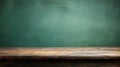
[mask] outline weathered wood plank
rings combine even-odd
[[[120,59],[120,47],[89,47],[73,48],[56,48],[58,47],[50,48],[17,48],[19,47],[15,48],[16,47],[12,48],[0,48],[0,59],[7,59],[5,58],[10,59],[20,59],[24,58],[29,59],[54,59],[52,58],[58,59],[56,58],[60,59],[58,58],[67,59]]]

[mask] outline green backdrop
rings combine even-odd
[[[88,47],[95,46],[100,46],[98,47],[105,46],[120,46],[120,4],[119,6],[120,1],[118,0],[0,0],[0,47],[83,47],[90,46]]]

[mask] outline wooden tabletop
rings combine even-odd
[[[0,48],[0,59],[120,59],[120,47],[78,47],[80,48],[73,47],[75,48],[69,47],[65,48],[61,47],[60,48],[56,47],[48,48],[35,48],[37,47],[32,48],[28,47],[30,48],[26,47],[28,48],[17,47],[13,47],[11,48]]]

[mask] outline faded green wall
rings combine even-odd
[[[37,46],[44,47],[57,46],[55,47],[62,46],[76,46],[74,47],[81,46],[120,46],[120,9],[119,5],[120,1],[118,0],[0,0],[0,47],[6,46],[7,47],[16,46],[20,47],[27,46]]]

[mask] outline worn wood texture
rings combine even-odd
[[[0,48],[0,59],[120,59],[120,47],[90,47],[92,48],[88,47],[74,48],[56,48],[58,47],[50,48],[17,48],[19,47],[15,48],[15,47],[13,48]]]

